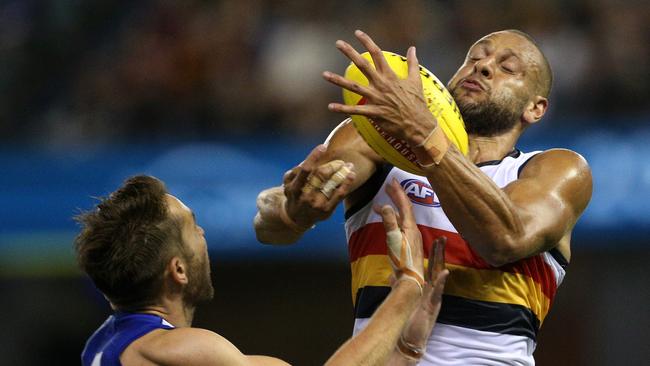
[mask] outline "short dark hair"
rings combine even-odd
[[[549,62],[545,55],[535,40],[528,34],[520,30],[516,29],[508,29],[504,31],[516,34],[526,39],[536,48],[539,53],[541,57],[541,63],[539,66],[539,77],[538,82],[536,88],[536,92],[543,97],[548,98],[550,94],[552,88],[553,80],[553,73]]]
[[[78,261],[82,270],[88,274],[96,286],[118,309],[131,309],[153,304],[157,301],[163,286],[165,267],[174,255],[185,254],[182,242],[180,221],[170,214],[166,199],[167,190],[162,182],[154,177],[141,175],[130,178],[117,190],[108,197],[101,200],[94,210],[82,213],[74,218],[83,226],[74,243]]]

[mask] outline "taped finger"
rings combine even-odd
[[[400,229],[394,229],[386,233],[387,240],[388,254],[391,264],[394,270],[404,276],[412,277],[414,279],[421,285],[425,283],[424,277],[422,273],[418,268],[413,261],[411,247],[405,234]]]
[[[315,190],[316,186],[315,188],[310,182],[308,182],[302,187],[301,191],[305,194],[307,194]]]
[[[318,190],[320,191],[319,192],[323,194],[326,198],[328,200],[330,199],[332,195],[332,191],[330,190],[325,190],[322,188]]]
[[[344,165],[333,174],[327,182],[322,186],[320,190],[328,199],[331,198],[332,193],[337,187],[343,183],[348,175],[351,171],[351,165],[347,164]]]
[[[313,187],[313,189],[320,189],[322,186],[323,182],[319,177],[315,175],[311,175],[307,183]]]
[[[346,197],[349,192],[352,185],[357,174],[352,170],[348,175],[345,180],[334,192],[329,202],[329,210],[332,210],[342,199]]]
[[[342,160],[333,160],[319,166],[314,173],[316,175],[320,178],[324,180],[328,179],[342,167],[346,163]]]

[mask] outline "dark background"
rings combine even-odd
[[[0,365],[76,365],[85,340],[110,312],[107,304],[75,266],[71,243],[78,228],[70,218],[119,186],[126,177],[138,173],[154,174],[195,211],[209,243],[216,299],[198,309],[194,324],[221,333],[246,353],[275,355],[297,365],[320,365],[350,334],[353,320],[347,254],[340,210],[293,246],[278,249],[257,244],[251,226],[258,191],[280,183],[283,172],[299,162],[342,118],[327,111],[326,103],[340,99],[340,91],[319,78],[322,70],[342,71],[347,63],[334,47],[336,39],[353,40],[353,29],[365,29],[384,49],[403,54],[409,45],[417,45],[420,62],[445,81],[453,74],[473,41],[494,30],[517,28],[532,34],[550,59],[556,78],[549,112],[543,122],[527,131],[519,147],[525,150],[566,147],[584,154],[594,171],[594,196],[573,237],[572,263],[541,331],[536,357],[539,365],[644,365],[650,357],[647,335],[650,325],[650,162],[650,106],[648,2],[631,0],[535,1],[282,1],[260,0],[218,1],[92,1],[0,0],[0,306]]]

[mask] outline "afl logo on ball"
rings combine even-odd
[[[400,183],[404,190],[407,195],[412,202],[417,204],[432,207],[440,207],[440,203],[435,200],[435,195],[430,185],[424,182],[417,179],[407,179]]]

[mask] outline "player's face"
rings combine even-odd
[[[212,299],[214,291],[211,281],[210,272],[210,264],[207,249],[207,244],[204,235],[204,230],[197,224],[195,216],[192,211],[174,196],[168,194],[167,198],[171,213],[177,215],[181,223],[181,232],[183,243],[190,253],[186,259],[189,267],[188,271],[189,283],[185,290],[185,300],[189,303],[194,304]]]
[[[531,97],[536,74],[537,52],[535,48],[528,40],[521,36],[510,32],[496,32],[481,39],[470,48],[463,64],[449,82],[448,87],[456,102],[465,120],[467,129],[470,134],[485,136],[494,136],[508,131],[518,123],[521,117],[525,106]]]

